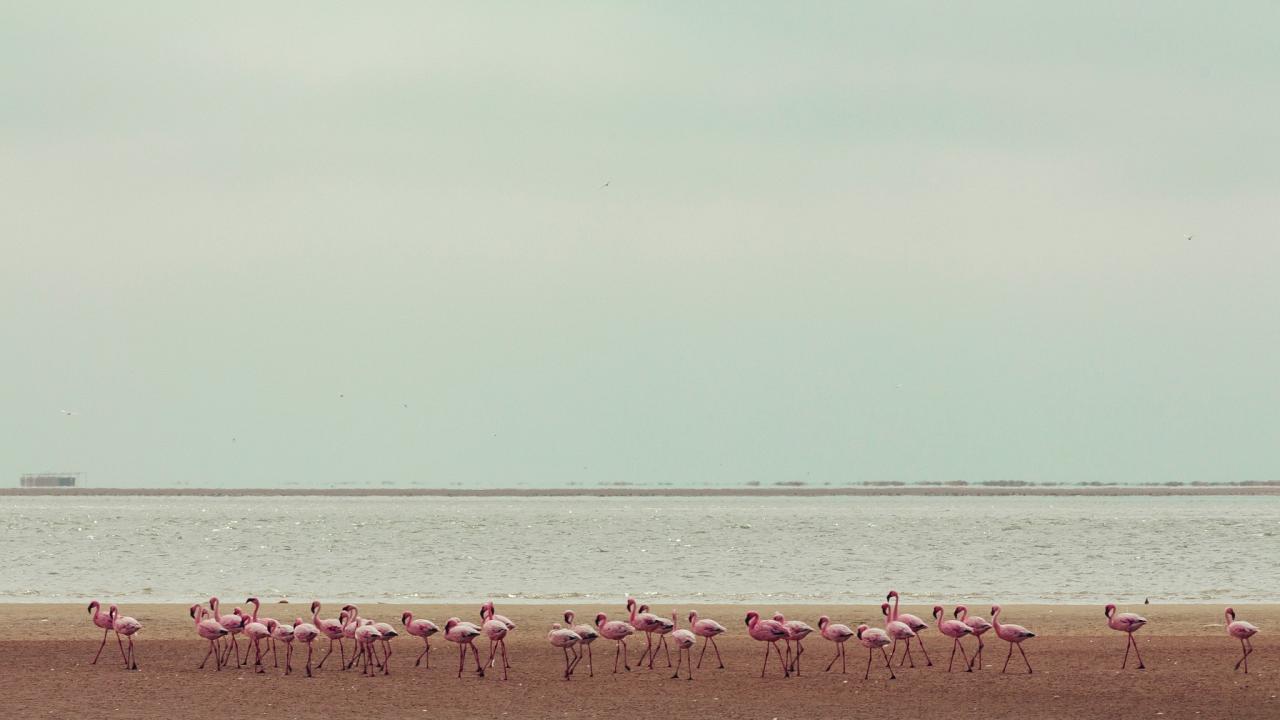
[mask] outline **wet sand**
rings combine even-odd
[[[404,634],[394,640],[390,677],[367,678],[329,663],[311,679],[268,667],[265,675],[249,669],[196,670],[208,646],[196,639],[184,605],[131,605],[122,609],[145,624],[137,640],[138,673],[123,670],[113,637],[96,667],[89,664],[101,638],[82,605],[0,604],[0,697],[9,718],[316,718],[339,717],[390,718],[454,717],[515,718],[844,718],[863,715],[879,718],[1280,718],[1280,662],[1270,638],[1280,626],[1280,605],[1237,605],[1240,617],[1260,626],[1248,675],[1232,671],[1240,646],[1225,635],[1221,606],[1187,605],[1125,606],[1146,616],[1152,623],[1136,635],[1148,669],[1119,671],[1125,643],[1123,634],[1106,629],[1101,606],[1006,605],[1001,619],[1026,626],[1042,635],[1024,644],[1036,672],[1028,676],[1016,652],[1008,675],[999,674],[1008,648],[990,632],[983,670],[946,673],[950,642],[931,629],[924,637],[935,666],[900,670],[898,680],[890,681],[881,663],[865,681],[866,651],[852,642],[848,646],[848,674],[822,672],[833,653],[832,644],[815,635],[808,639],[800,678],[783,679],[776,658],[761,680],[762,646],[747,637],[742,621],[748,606],[697,606],[704,616],[716,618],[731,632],[719,642],[728,669],[718,670],[710,653],[692,682],[672,680],[661,656],[655,668],[612,674],[613,646],[603,639],[594,643],[595,677],[588,677],[585,661],[570,683],[560,679],[561,656],[544,637],[564,606],[500,604],[498,609],[519,625],[508,641],[513,668],[506,683],[491,671],[482,679],[472,671],[457,679],[457,647],[435,636],[428,669],[412,667],[422,641]],[[877,606],[821,606],[757,607],[764,612],[780,611],[813,624],[825,612],[837,622],[880,624]],[[361,615],[395,623],[404,608],[442,624],[451,614],[476,620],[476,606],[362,606]],[[305,604],[264,604],[263,614],[283,619],[306,613]],[[630,643],[633,664],[643,648],[643,638]],[[580,619],[592,617],[597,607],[575,607]],[[902,608],[927,618],[930,609],[913,605]],[[336,603],[321,614],[336,615]],[[985,616],[989,607],[971,604]],[[621,606],[602,609],[622,615]]]

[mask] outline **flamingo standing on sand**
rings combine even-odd
[[[841,660],[842,668],[842,673],[846,673],[845,656],[845,642],[856,634],[847,625],[832,623],[827,615],[821,615],[818,621],[819,632],[822,637],[836,644],[836,653],[826,668],[829,673],[837,658]]]
[[[1130,647],[1132,647],[1138,659],[1138,669],[1145,669],[1137,644],[1133,637],[1133,633],[1142,628],[1148,621],[1142,616],[1132,613],[1116,613],[1117,608],[1115,604],[1106,604],[1104,613],[1108,619],[1107,623],[1108,627],[1114,630],[1127,633],[1126,650],[1122,666],[1123,670],[1126,666]]]
[[[345,670],[352,668],[362,656],[363,646],[356,641],[355,635],[356,631],[363,623],[363,618],[359,617],[358,607],[353,604],[348,604],[343,606],[339,614],[343,639],[351,639],[355,649],[352,661],[345,662],[341,668]],[[340,660],[344,659],[340,655]]]
[[[1010,643],[1009,654],[1002,670],[1002,674],[1007,670],[1007,666],[1012,655],[1013,649],[1016,645],[1027,666],[1028,674],[1032,674],[1032,669],[1021,645],[1024,640],[1037,636],[1022,626],[1002,624],[998,616],[1001,610],[1000,605],[994,605],[991,609],[992,618],[991,622],[998,638]]]
[[[671,667],[668,644],[667,646],[666,638],[675,630],[675,625],[670,621],[663,617],[654,615],[649,612],[650,608],[647,604],[642,604],[639,609],[642,614],[651,615],[656,618],[656,625],[653,633],[658,636],[659,640],[656,647],[651,651],[650,660],[649,668],[653,669],[653,664],[656,658],[656,652],[659,647],[664,650],[664,654],[669,667]]]
[[[117,606],[111,605],[106,613],[101,612],[101,603],[97,600],[93,600],[88,606],[88,611],[95,626],[104,630],[101,644],[91,664],[96,664],[105,645],[108,637],[108,634],[114,630],[114,625],[109,612]]]
[[[293,638],[307,645],[307,660],[305,668],[305,673],[308,678],[313,677],[312,670],[313,641],[321,635],[321,631],[314,624],[302,622],[302,618],[296,618],[293,625]],[[317,606],[313,603],[313,608]]]
[[[476,637],[482,634],[481,628],[469,622],[462,621],[455,617],[447,619],[444,629],[445,639],[459,645],[459,665],[457,678],[461,678],[462,671],[465,661],[466,653],[468,646],[473,651],[477,668],[477,673],[480,677],[484,677],[484,669],[479,660],[478,651],[473,644]]]
[[[267,652],[272,652],[274,662],[274,645],[275,639],[270,634],[269,628],[271,627],[270,618],[260,617],[260,607],[261,603],[258,597],[250,597],[245,600],[246,605],[253,605],[253,610],[250,616],[251,619],[262,624],[268,628],[268,633],[266,640],[269,646],[261,651],[264,658]]]
[[[243,630],[255,655],[254,669],[258,673],[264,673],[262,643],[270,640],[271,634],[267,624],[256,619],[256,608],[254,614],[250,616],[243,626]]]
[[[571,629],[564,628],[558,623],[554,623],[547,637],[550,644],[554,647],[562,649],[564,655],[565,667],[563,674],[564,680],[568,681],[580,657],[575,650],[572,662],[570,658],[569,648],[574,648],[581,641],[581,637]]]
[[[679,672],[682,656],[687,666],[688,680],[692,681],[692,671],[693,667],[691,654],[691,650],[696,644],[697,637],[690,629],[677,629],[677,614],[672,612],[672,624],[673,630],[671,634],[672,640],[677,648],[677,662],[672,679],[679,679]]]
[[[361,674],[372,677],[376,674],[376,669],[379,664],[375,646],[381,638],[381,634],[371,620],[361,620],[353,630],[353,637],[359,650],[356,658],[363,656],[364,660]],[[384,675],[387,669],[383,666]]]
[[[637,631],[645,633],[646,637],[646,648],[639,659],[637,665],[642,665],[646,657],[651,655],[653,648],[652,634],[662,626],[663,621],[655,615],[639,610],[639,606],[634,598],[628,597],[626,601],[626,607],[630,615],[629,624]],[[652,658],[649,666],[652,670]]]
[[[424,642],[424,649],[420,654],[415,662],[416,668],[425,657],[428,669],[429,667],[430,637],[438,632],[438,627],[430,621],[425,619],[415,619],[412,612],[406,611],[402,615],[402,624],[410,635],[422,638]]]
[[[773,620],[761,620],[758,612],[752,611],[745,616],[745,623],[751,638],[758,641],[767,642],[765,656],[761,675],[763,679],[766,670],[771,648],[776,651],[784,671],[784,678],[790,677],[790,672],[784,660],[782,650],[777,647],[777,642],[788,638],[789,634],[783,625]]]
[[[511,620],[503,615],[495,613],[494,603],[491,601],[486,601],[482,606],[481,610],[482,622],[487,611],[490,620],[495,620],[504,624],[509,632],[517,629],[516,624]],[[505,637],[502,643],[502,648],[504,655],[504,663],[507,668],[512,667],[505,654]],[[491,662],[490,667],[493,667]]]
[[[628,623],[621,621],[608,621],[606,614],[602,612],[596,615],[595,624],[601,636],[616,643],[614,673],[618,672],[617,667],[619,656],[623,661],[624,668],[628,673],[630,669],[628,661],[626,645],[626,638],[636,632],[635,628]]]
[[[910,640],[916,637],[915,631],[903,621],[892,619],[891,607],[887,602],[881,604],[882,614],[886,617],[885,632],[892,640],[894,646],[889,654],[890,660],[896,653],[896,646],[899,641],[904,641],[906,649],[902,660],[910,661],[910,667],[914,668],[914,661],[910,651]],[[901,668],[902,661],[898,664]]]
[[[711,619],[700,619],[697,611],[691,611],[687,617],[692,631],[695,635],[705,638],[697,666],[699,669],[708,644],[714,648],[719,664],[719,669],[725,669],[722,659],[718,650],[718,646],[715,641],[715,637],[724,633],[728,630],[719,623]]]
[[[589,677],[594,677],[592,659],[591,644],[600,637],[597,629],[587,624],[574,624],[575,615],[573,611],[565,611],[563,616],[566,626],[579,637],[575,647],[577,659],[574,664],[580,661],[585,651],[589,666]]]
[[[983,668],[982,661],[984,643],[981,636],[992,628],[991,624],[979,616],[969,616],[967,606],[959,605],[953,610],[953,616],[966,624],[970,629],[973,635],[977,639],[978,647],[970,662],[971,669],[976,665],[979,670]]]
[[[312,626],[329,639],[328,651],[316,666],[318,669],[323,667],[324,662],[331,653],[336,640],[340,653],[340,662],[345,668],[345,651],[343,642],[344,636],[343,627],[345,618],[333,619],[320,619],[319,614],[321,607],[320,601],[316,600],[311,603],[310,608],[312,612]]]
[[[209,650],[197,669],[202,669],[211,655],[215,657],[215,670],[220,671],[222,664],[222,655],[217,643],[229,633],[222,624],[212,619],[205,619],[206,610],[201,604],[195,604],[190,607],[190,614],[194,621],[197,634],[209,642]]]
[[[871,666],[872,658],[875,649],[880,648],[887,667],[890,673],[890,679],[896,679],[889,656],[883,649],[891,643],[889,633],[878,628],[871,628],[865,624],[860,624],[856,631],[856,636],[860,644],[868,650],[868,660],[864,680],[869,678],[869,671]],[[905,630],[910,631],[904,624]]]
[[[220,605],[218,597],[212,597],[208,600],[213,619],[223,626],[228,632],[230,640],[226,652],[230,653],[234,651],[238,669],[242,665],[239,653],[237,637],[243,630],[244,619],[237,611],[230,615],[221,615],[219,609]],[[224,657],[223,664],[227,664]]]
[[[503,680],[507,680],[509,664],[507,658],[507,652],[505,644],[505,638],[509,630],[507,623],[494,617],[494,613],[492,603],[486,603],[481,609],[481,618],[483,622],[481,630],[490,641],[490,649],[487,667],[494,667],[495,660],[500,652],[503,663]]]
[[[266,623],[273,640],[272,644],[273,666],[278,667],[276,651],[277,643],[283,643],[286,648],[286,664],[285,675],[291,674],[291,666],[292,644],[294,637],[294,628],[290,625],[279,623],[273,619],[268,619]]]
[[[934,605],[933,614],[940,632],[944,635],[953,639],[953,645],[948,665],[947,672],[951,672],[955,653],[957,648],[960,650],[967,671],[972,672],[971,664],[960,641],[961,638],[972,634],[972,629],[965,623],[957,619],[944,619],[945,611],[941,605]]]
[[[1242,657],[1237,662],[1232,670],[1238,670],[1243,662],[1244,673],[1248,673],[1247,656],[1253,652],[1250,638],[1260,630],[1249,622],[1235,620],[1235,612],[1233,608],[1227,606],[1225,613],[1228,634],[1232,637],[1240,640],[1242,649]]]
[[[777,622],[781,623],[788,633],[786,643],[788,664],[793,674],[800,676],[799,660],[803,652],[802,640],[813,632],[813,628],[798,620],[787,621],[782,613],[775,613],[772,619]],[[795,642],[796,650],[792,658],[791,642]]]
[[[132,617],[118,615],[118,608],[114,605],[110,605],[109,614],[112,621],[114,631],[117,635],[118,644],[122,635],[128,639],[128,647],[127,654],[122,644],[121,651],[125,658],[125,669],[138,670],[135,657],[133,636],[142,628],[141,623]]]
[[[927,666],[933,666],[919,633],[930,627],[920,618],[911,614],[899,613],[899,593],[895,590],[890,590],[885,599],[894,601],[890,619],[903,622],[915,632],[916,641],[925,656]],[[909,652],[909,640],[907,647]]]

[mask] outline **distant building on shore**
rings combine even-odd
[[[20,476],[20,487],[25,488],[75,488],[83,478],[83,473],[33,473]]]

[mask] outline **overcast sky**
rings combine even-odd
[[[474,484],[852,482],[873,480],[1212,481],[1280,479],[1280,5],[1271,2],[725,3],[61,3],[40,1],[0,5],[0,486],[36,470],[84,470],[91,485]]]

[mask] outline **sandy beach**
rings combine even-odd
[[[836,718],[871,715],[880,718],[1068,718],[1072,717],[1269,718],[1280,716],[1280,677],[1269,632],[1280,625],[1280,605],[1238,605],[1239,617],[1260,626],[1248,675],[1231,671],[1240,649],[1224,632],[1221,605],[1160,605],[1123,607],[1146,615],[1151,624],[1136,635],[1148,669],[1120,671],[1124,636],[1106,628],[1101,606],[1007,605],[1001,617],[1041,634],[1025,646],[1036,673],[1027,676],[1016,654],[1008,675],[1000,674],[1007,646],[990,633],[983,671],[945,673],[950,642],[931,629],[924,636],[935,667],[902,670],[894,682],[873,664],[871,680],[862,680],[867,651],[850,642],[848,675],[821,671],[833,654],[832,644],[815,635],[808,639],[801,677],[782,679],[775,660],[766,678],[759,678],[763,647],[747,637],[741,620],[749,606],[697,606],[702,615],[720,620],[731,632],[720,643],[728,668],[718,671],[708,659],[690,682],[673,680],[661,657],[655,669],[612,674],[613,646],[602,639],[595,644],[595,677],[588,677],[585,662],[570,683],[559,679],[560,654],[545,641],[546,631],[564,609],[574,609],[582,619],[601,609],[621,614],[621,608],[499,604],[499,610],[519,625],[508,641],[513,665],[509,681],[467,673],[457,679],[457,649],[438,636],[432,640],[431,669],[411,667],[421,641],[405,635],[395,639],[390,677],[367,678],[327,666],[311,679],[270,668],[263,675],[249,669],[196,670],[206,648],[195,638],[185,605],[130,605],[123,609],[145,624],[137,643],[138,672],[123,671],[113,638],[97,667],[89,664],[101,638],[81,604],[0,604],[0,624],[9,629],[0,645],[0,691],[9,717],[156,718],[488,717]],[[836,622],[880,624],[875,606],[803,606],[753,608],[811,622],[826,613]],[[451,615],[476,620],[479,602],[472,606],[362,605],[361,615],[391,622],[406,608],[442,624]],[[306,614],[306,604],[265,604],[262,614],[284,619]],[[927,618],[930,608],[911,604],[902,608]],[[657,606],[655,613],[685,612],[692,608]],[[643,639],[630,645],[634,663]],[[984,616],[989,607],[973,604]]]

